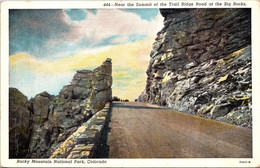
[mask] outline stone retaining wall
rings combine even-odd
[[[95,153],[100,140],[105,123],[105,122],[107,118],[110,107],[110,102],[108,102],[103,109],[99,111],[90,119],[77,129],[77,131],[72,134],[51,156],[50,158],[66,158],[70,159],[81,158],[91,158]]]

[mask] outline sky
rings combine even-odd
[[[146,72],[150,58],[150,54],[156,35],[161,29],[163,25],[163,19],[158,10],[158,9],[63,9],[48,9],[44,10],[26,9],[9,10],[9,45],[10,67],[10,87],[16,87],[29,98],[33,97],[37,94],[46,91],[51,94],[58,95],[63,86],[70,84],[73,76],[77,70],[86,69],[92,70],[101,64],[108,58],[112,59],[113,69],[113,83],[112,87],[113,91],[113,96],[117,96],[123,99],[128,99],[132,101],[138,97],[145,88],[146,80]]]

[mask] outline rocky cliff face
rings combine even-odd
[[[164,19],[164,28],[158,34],[150,55],[150,63],[147,72],[147,83],[144,92],[139,97],[137,101],[153,103],[170,107],[176,110],[199,115],[237,125],[248,127],[252,127],[251,96],[252,98],[251,81],[251,9],[161,9],[160,11]]]
[[[9,156],[10,158],[17,157],[23,157],[27,155],[30,139],[30,130],[31,123],[30,116],[30,112],[28,108],[28,104],[27,97],[22,94],[19,90],[14,88],[10,88],[9,91]]]
[[[54,96],[44,92],[39,94],[34,98],[28,101],[26,97],[18,90],[14,88],[10,88],[9,107],[10,107],[9,114],[10,121],[9,126],[9,134],[10,158],[48,158],[58,147],[64,141],[95,113],[103,108],[107,102],[111,101],[112,97],[112,92],[111,88],[112,82],[112,66],[111,59],[107,59],[101,66],[92,71],[86,70],[77,71],[72,80],[71,84],[63,87],[58,96]]]

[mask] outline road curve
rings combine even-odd
[[[106,157],[113,158],[252,158],[252,130],[200,117],[161,108],[160,107],[143,103],[113,103],[112,105],[110,122],[107,128],[107,133],[105,142],[102,146],[106,146]],[[103,157],[102,153],[104,148],[101,148],[101,151],[97,152]]]

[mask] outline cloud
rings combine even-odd
[[[65,16],[63,10],[35,9],[26,10],[20,9],[13,9],[9,11],[9,24],[10,30],[9,28],[10,42],[10,55],[19,52],[29,52],[37,56],[41,56],[42,54],[46,52],[46,48],[43,48],[43,45],[48,41],[53,38],[60,38],[65,34],[71,31],[70,26],[65,20]]]
[[[19,9],[11,9],[9,13],[10,13],[9,17],[10,25],[10,33],[17,33],[17,31],[22,30],[26,30],[22,28],[25,28],[31,30],[29,31],[35,30],[40,31],[38,32],[43,33],[42,35],[46,37],[50,37],[55,34],[60,33],[66,32],[70,30],[68,27],[69,27],[68,23],[66,21],[66,16],[63,10],[40,9],[31,9],[27,10]]]
[[[159,15],[150,21],[143,19],[138,15],[136,13],[128,12],[122,10],[114,9],[105,9],[101,10],[98,10],[96,14],[88,13],[87,20],[77,21],[77,22],[70,20],[66,21],[72,25],[72,31],[66,35],[66,39],[70,41],[78,41],[84,37],[90,39],[94,45],[95,44],[100,42],[104,39],[115,35],[119,35],[121,36],[115,40],[121,39],[119,40],[123,41],[128,36],[135,34],[142,35],[153,36],[159,31],[162,26],[163,21],[162,20],[163,18]]]
[[[105,9],[91,10],[87,9],[77,10],[63,10],[59,9],[55,10],[48,9],[26,10],[21,9],[17,10],[10,10],[10,56],[16,53],[25,52],[38,58],[54,58],[67,57],[75,54],[78,50],[94,48],[107,45],[112,45],[125,43],[133,41],[141,40],[152,35],[154,36],[160,29],[162,26],[162,17],[158,14],[155,18],[156,10],[154,9],[149,10],[140,9],[127,11],[115,9]]]

